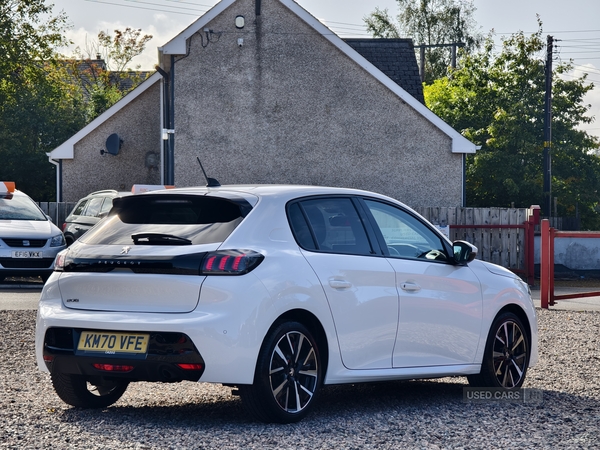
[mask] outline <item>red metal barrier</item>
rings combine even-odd
[[[539,205],[534,205],[529,208],[533,210],[533,215],[529,216],[529,220],[525,223],[526,237],[526,251],[525,258],[527,283],[531,286],[534,286],[535,277],[534,279],[535,273],[535,226],[540,223],[540,217],[541,209]]]
[[[550,228],[548,219],[541,220],[541,232],[540,255],[540,293],[541,307],[547,309],[550,303],[550,287],[549,283],[551,278],[553,279],[553,272],[550,276]]]
[[[540,291],[541,307],[546,309],[550,306],[555,305],[555,301],[563,299],[570,299],[600,296],[600,291],[571,294],[556,295],[554,291],[554,242],[555,238],[600,238],[600,233],[596,232],[580,232],[558,231],[549,226],[549,221],[545,219],[541,221],[540,263]]]

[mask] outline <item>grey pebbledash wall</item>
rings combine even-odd
[[[74,159],[63,159],[63,202],[74,202],[86,195],[97,190],[112,189],[119,191],[130,191],[133,184],[160,184],[160,165],[149,166],[149,163],[160,161],[161,142],[160,129],[160,82],[156,84],[123,108],[119,113],[111,117],[92,131],[83,139],[74,145]],[[116,132],[124,141],[117,157],[107,154],[101,155],[100,150],[104,150],[107,137]]]
[[[209,176],[217,178],[222,184],[258,183],[285,183],[342,186],[372,190],[395,197],[412,206],[437,205],[460,206],[462,198],[462,155],[451,153],[451,139],[408,105],[278,1],[262,0],[261,16],[255,16],[255,1],[239,0],[207,25],[213,32],[208,42],[204,32],[195,34],[188,42],[189,54],[175,63],[175,180],[177,187],[204,184],[204,179],[195,157],[200,157]],[[246,18],[245,28],[237,30],[233,22],[239,14]],[[243,39],[243,46],[238,46],[238,39]]]

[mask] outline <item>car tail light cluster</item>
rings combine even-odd
[[[192,275],[242,275],[248,273],[257,267],[265,257],[261,254],[252,250],[222,250],[204,253],[178,255],[173,257],[154,257],[150,256],[126,257],[80,258],[69,253],[69,248],[58,253],[55,262],[55,271],[86,272],[109,272],[116,268],[127,268],[136,273],[150,273]]]
[[[55,259],[55,266],[54,270],[57,271],[63,271],[64,269],[66,258],[66,254],[67,256],[68,249],[65,249],[58,253]]]
[[[263,254],[249,250],[222,250],[224,251],[209,252],[202,261],[201,272],[204,275],[241,275],[249,272],[258,266],[264,258]]]

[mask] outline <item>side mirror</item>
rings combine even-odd
[[[478,250],[475,246],[465,241],[454,241],[453,244],[454,259],[456,264],[461,265],[465,265],[470,262],[474,260],[477,254]]]

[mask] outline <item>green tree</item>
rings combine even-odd
[[[465,56],[461,68],[452,72],[450,77],[437,80],[431,85],[425,87],[425,100],[430,109],[482,149],[467,158],[467,205],[481,207],[514,205],[521,207],[542,203],[542,157],[544,134],[545,63],[545,41],[542,37],[542,25],[540,21],[538,32],[530,36],[518,33],[504,40],[500,52],[495,53],[493,38],[489,36],[481,52]],[[571,70],[571,63],[561,63],[553,71],[552,171],[552,196],[558,198],[558,215],[574,215],[576,208],[580,213],[584,226],[597,229],[600,224],[600,216],[597,211],[600,188],[600,159],[594,152],[599,143],[585,132],[577,129],[581,124],[590,123],[593,119],[586,115],[590,107],[582,102],[585,95],[594,85],[586,83],[586,77],[567,79],[561,76]]]
[[[55,192],[55,167],[48,162],[46,154],[69,137],[82,126],[84,118],[81,112],[81,98],[61,80],[56,50],[66,43],[63,37],[66,29],[66,18],[64,14],[52,15],[52,8],[42,0],[0,0],[0,52],[3,56],[0,60],[0,164],[0,180],[16,181],[18,188],[26,192],[37,201],[51,200]]]
[[[140,66],[130,67],[131,61],[143,52],[148,41],[152,39],[152,35],[142,34],[142,29],[133,29],[128,27],[124,30],[114,30],[114,36],[103,31],[99,32],[96,40],[89,42],[84,50],[77,46],[74,52],[74,59],[70,60],[68,68],[72,81],[79,86],[84,97],[87,101],[87,111],[88,120],[91,120],[106,110],[145,79],[145,74],[139,71]]]
[[[478,32],[474,18],[475,7],[472,0],[397,0],[399,11],[396,21],[391,17],[387,9],[382,10],[378,8],[364,19],[368,30],[374,37],[383,38],[391,38],[410,37],[416,45],[427,45],[463,43],[468,51],[476,49],[482,41],[482,34]],[[428,48],[425,52],[425,82],[430,83],[436,79],[447,76],[451,61],[451,50],[448,46],[440,48]]]

